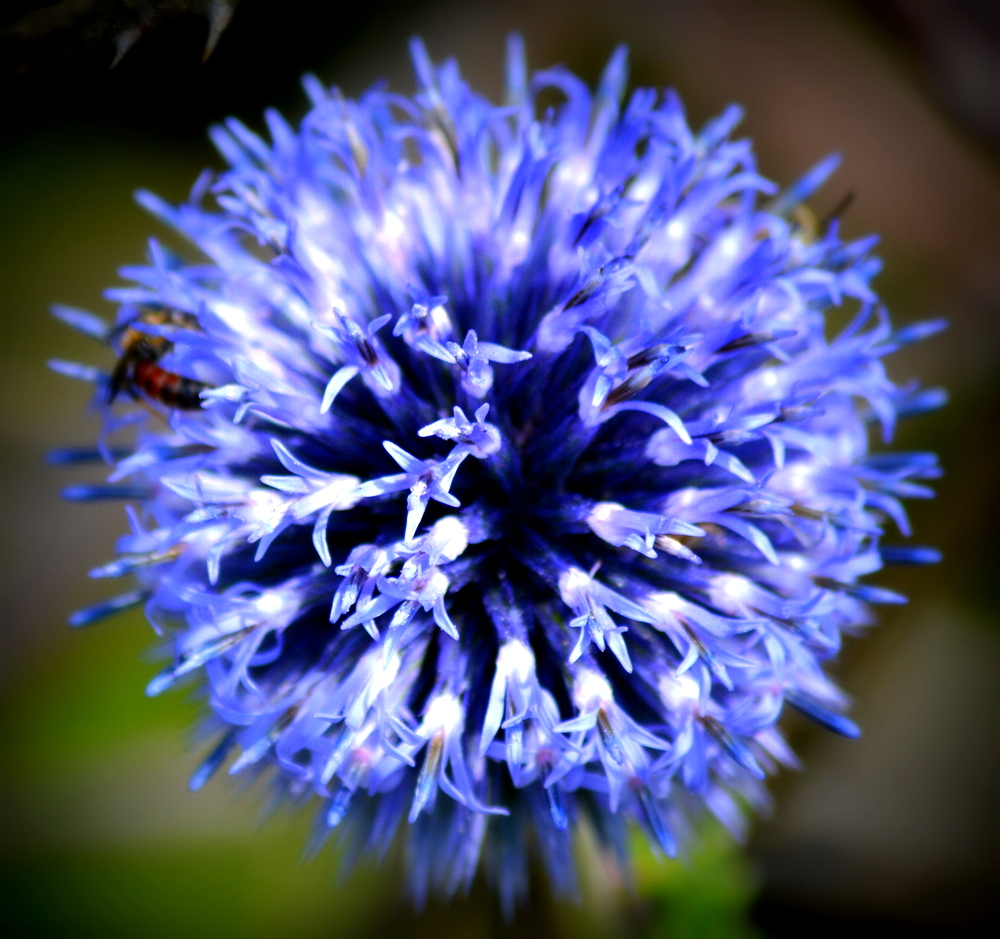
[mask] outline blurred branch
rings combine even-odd
[[[76,57],[95,49],[107,54],[111,67],[115,66],[143,35],[160,25],[182,16],[202,17],[209,23],[203,58],[208,58],[229,23],[238,0],[61,0],[55,4],[37,5],[26,12],[20,9],[0,32],[5,71],[19,73],[45,67],[53,58]]]
[[[852,6],[860,8],[906,59],[941,110],[990,149],[994,157],[1000,156],[1000,5],[993,0],[849,0]]]

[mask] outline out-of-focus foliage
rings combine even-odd
[[[651,905],[651,924],[647,935],[653,939],[760,939],[761,933],[749,923],[748,915],[758,887],[755,877],[739,849],[725,831],[715,823],[705,826],[691,855],[680,861],[667,861],[653,853],[645,842],[638,840],[634,848],[638,889]]]

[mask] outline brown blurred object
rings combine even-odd
[[[856,0],[857,6],[869,15],[943,110],[990,148],[995,156],[1000,154],[1000,5],[994,0]]]
[[[63,0],[53,3],[30,0],[14,7],[17,11],[12,18],[5,16],[5,25],[0,31],[0,38],[7,47],[4,51],[5,70],[22,73],[41,66],[52,57],[76,58],[94,48],[109,55],[110,67],[115,67],[145,33],[180,16],[201,16],[208,22],[203,58],[209,57],[230,20],[239,0]]]

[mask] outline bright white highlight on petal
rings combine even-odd
[[[266,615],[276,613],[282,610],[285,605],[285,601],[279,593],[272,592],[263,595],[258,599],[257,604],[260,611]]]

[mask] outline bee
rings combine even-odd
[[[174,344],[165,337],[147,334],[136,328],[136,324],[169,325],[198,331],[198,319],[189,313],[164,307],[148,309],[121,327],[112,335],[120,349],[120,357],[111,375],[107,389],[107,403],[111,404],[123,390],[134,399],[138,399],[140,392],[149,399],[168,408],[182,410],[193,410],[202,407],[201,393],[212,385],[168,371],[159,364],[160,360],[172,350]]]

